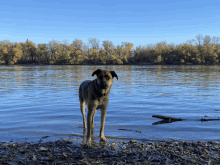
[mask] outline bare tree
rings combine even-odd
[[[200,48],[203,43],[203,38],[202,34],[200,34],[196,36],[197,42],[197,44]]]
[[[213,36],[212,39],[212,44],[216,46],[219,44],[220,38],[216,36]]]
[[[52,60],[52,61],[56,58],[55,54],[56,54],[59,43],[58,41],[54,40],[50,41],[49,40],[49,44],[47,44],[49,50],[50,56],[50,60]]]
[[[206,35],[203,39],[203,44],[205,45],[209,45],[211,41],[211,37],[208,35]]]
[[[91,49],[95,49],[98,50],[99,48],[99,44],[100,40],[96,38],[90,38],[88,39],[89,43],[89,46],[91,46]]]
[[[73,45],[75,49],[78,50],[82,50],[83,45],[83,41],[78,39],[75,39],[72,44],[72,47]]]
[[[104,43],[102,44],[104,48],[107,52],[107,57],[109,60],[109,56],[113,53],[114,45],[112,42],[113,41],[106,40],[102,42]]]

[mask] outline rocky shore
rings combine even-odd
[[[44,143],[40,141],[35,143],[29,142],[18,142],[12,143],[0,142],[0,165],[9,164],[28,164],[47,165],[51,164],[55,165],[70,164],[112,164],[110,165],[119,164],[151,164],[149,165],[158,164],[220,164],[220,143],[211,141],[203,142],[199,141],[195,142],[179,141],[172,140],[166,141],[140,141],[132,140],[127,142],[123,141],[113,142],[115,141],[108,141],[104,143],[94,142],[93,141],[92,148],[85,148],[83,144],[76,144],[69,139],[60,139],[60,140],[45,142]]]

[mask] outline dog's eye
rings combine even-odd
[[[111,78],[108,76],[104,76],[105,79],[108,80]]]

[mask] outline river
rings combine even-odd
[[[83,131],[83,126],[82,117],[79,106],[78,93],[79,86],[82,81],[97,78],[90,75],[98,68],[102,69],[113,70],[117,73],[119,79],[114,79],[110,95],[105,126],[105,135],[110,137],[127,138],[164,140],[168,139],[189,140],[219,140],[220,134],[220,121],[201,122],[195,120],[205,118],[216,118],[220,117],[220,66],[209,66],[153,65],[123,66],[118,65],[100,66],[48,65],[16,65],[8,66],[0,65],[0,141],[37,141],[42,137],[47,136],[51,139],[66,137],[73,135],[82,135]],[[187,119],[182,121],[167,123],[158,123],[161,119],[153,118],[152,115],[161,115]],[[95,118],[95,135],[99,135],[100,121],[100,111],[97,111]]]

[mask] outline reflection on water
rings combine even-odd
[[[115,78],[111,91],[110,100],[106,119],[105,134],[109,136],[155,139],[162,139],[173,138],[193,140],[196,139],[218,139],[220,133],[218,121],[206,122],[204,123],[193,120],[204,118],[216,118],[220,116],[220,112],[219,103],[220,99],[219,95],[220,66],[161,66],[159,65],[139,66],[74,66],[70,65],[32,66],[25,65],[23,66],[0,66],[0,109],[1,113],[0,128],[1,140],[4,141],[28,138],[33,139],[44,136],[54,136],[58,134],[67,135],[83,133],[82,118],[79,108],[78,95],[78,88],[80,83],[87,79],[95,79],[91,75],[93,71],[99,68],[110,70],[115,70],[119,78],[117,82]],[[156,125],[151,125],[160,120],[151,117],[153,115],[164,115],[189,119],[189,121],[181,121]],[[98,135],[100,123],[100,112],[98,111],[95,117],[95,135]],[[137,130],[135,131],[125,131],[127,130]]]
[[[160,65],[156,66],[152,66],[103,66],[98,68],[115,70],[120,75],[121,79],[118,80],[124,84],[131,86],[134,84],[134,80],[140,82],[139,86],[144,85],[145,81],[149,82],[147,83],[155,82],[160,85],[168,85],[176,84],[181,85],[187,87],[192,87],[208,88],[219,87],[217,82],[219,79],[218,73],[220,72],[220,66],[162,66]],[[71,83],[77,84],[77,85],[91,74],[91,72],[97,68],[97,66],[70,66],[66,65],[62,66],[50,66],[0,66],[1,76],[1,89],[6,88],[4,89],[10,90],[8,89],[23,87],[25,83],[28,89],[34,86],[34,84],[42,84],[48,87],[52,87],[54,85],[53,82],[58,82],[64,80],[67,86]]]

